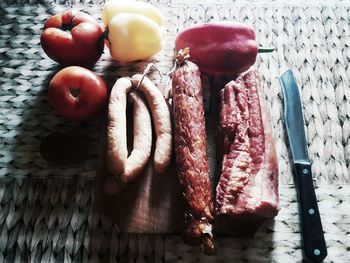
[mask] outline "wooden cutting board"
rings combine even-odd
[[[107,194],[104,190],[104,186],[106,182],[107,174],[105,162],[106,148],[106,129],[101,134],[101,144],[95,201],[95,210],[100,213],[112,219],[118,226],[121,232],[130,233],[169,234],[180,234],[184,226],[183,205],[179,183],[176,172],[176,163],[174,158],[168,170],[163,174],[156,174],[153,170],[152,164],[153,156],[153,152],[146,168],[135,180],[131,182],[120,192],[114,195]],[[214,191],[216,185],[218,176],[216,170],[216,138],[218,123],[219,110],[218,95],[215,91],[220,84],[216,83],[212,84],[210,110],[206,115],[206,125],[208,148],[208,155]],[[214,230],[216,234],[226,236],[252,236],[260,225],[261,221],[243,221],[225,217],[216,218]],[[128,115],[128,121],[133,120]]]
[[[120,192],[114,195],[107,194],[104,190],[107,176],[106,167],[103,162],[105,154],[101,154],[101,158],[97,183],[95,205],[97,211],[107,216],[117,223],[118,227],[122,232],[133,233],[176,233],[180,232],[183,226],[182,205],[180,194],[179,182],[175,172],[174,161],[164,174],[157,174],[153,172],[152,162],[149,161],[146,168],[135,180],[131,182]]]

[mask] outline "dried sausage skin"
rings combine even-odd
[[[143,170],[147,163],[150,156],[152,143],[152,130],[150,114],[145,101],[137,91],[131,91],[132,87],[132,83],[129,78],[124,77],[117,80],[111,91],[108,113],[107,142],[107,169],[110,174],[105,185],[105,191],[111,194],[118,193],[128,182],[133,180]],[[133,105],[133,121],[134,125],[133,136],[133,148],[129,156],[127,146],[127,122],[126,118],[127,98]]]
[[[184,240],[191,245],[203,244],[204,252],[208,254],[213,252],[212,230],[213,216],[213,206],[211,186],[209,167],[207,153],[207,146],[201,82],[199,69],[193,62],[186,61],[172,73],[173,112],[174,118],[174,130],[176,161],[177,171],[183,191],[186,228],[184,234]]]
[[[125,163],[125,170],[121,176],[121,180],[126,183],[132,180],[143,170],[147,163],[149,159],[151,151],[152,143],[152,133],[151,118],[145,101],[140,94],[136,91],[131,91],[128,95],[128,100],[132,103],[133,107],[133,121],[134,125],[133,130],[133,148]]]
[[[126,161],[128,156],[127,144],[126,131],[126,116],[125,114],[127,102],[127,93],[131,90],[132,86],[131,81],[127,78],[124,77],[117,80],[112,89],[110,96],[108,111],[108,117],[107,140],[107,165],[108,171],[112,173],[117,176],[123,173],[125,168]]]
[[[132,78],[133,83],[144,96],[147,102],[151,111],[152,116],[156,135],[156,143],[154,155],[154,168],[157,173],[164,173],[167,169],[171,161],[173,140],[172,135],[172,130],[170,112],[162,93],[160,91],[150,79],[140,74],[135,74]]]

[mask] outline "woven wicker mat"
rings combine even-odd
[[[84,125],[70,124],[56,115],[47,103],[47,86],[51,77],[60,68],[44,54],[40,47],[40,35],[43,24],[47,17],[72,5],[99,18],[102,4],[91,1],[61,1],[51,4],[46,1],[22,0],[6,0],[0,4],[0,118],[0,262],[135,262],[190,262],[194,261],[205,262],[302,262],[298,212],[289,154],[282,119],[282,94],[276,78],[285,68],[292,67],[301,86],[309,146],[317,188],[317,192],[328,248],[327,262],[350,262],[350,218],[347,205],[350,200],[350,143],[350,68],[350,3],[343,1],[322,2],[292,1],[285,5],[278,1],[253,2],[249,1],[222,1],[214,6],[214,0],[202,0],[199,4],[176,1],[152,1],[164,11],[167,22],[166,47],[154,60],[165,74],[172,66],[173,42],[178,30],[198,22],[222,19],[243,21],[254,26],[260,44],[276,46],[277,51],[272,54],[259,56],[257,65],[262,77],[267,103],[272,115],[272,122],[279,160],[280,174],[281,211],[275,220],[266,222],[253,239],[217,238],[217,254],[210,257],[202,256],[198,249],[184,245],[179,236],[133,235],[119,234],[117,227],[108,220],[92,212],[93,197],[97,160],[86,161],[80,165],[59,167],[48,164],[38,154],[40,139],[50,131],[59,129],[82,133],[97,141],[100,127],[98,120]],[[106,79],[109,86],[119,76],[142,71],[146,62],[123,66],[111,62],[106,53],[94,69]]]

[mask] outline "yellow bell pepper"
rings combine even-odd
[[[158,24],[144,15],[132,13],[120,13],[120,14],[113,16],[108,26],[108,33],[109,47],[111,55],[115,60],[122,62],[127,62],[137,60],[146,59],[150,57],[161,50],[163,36],[161,28]]]
[[[164,22],[164,17],[160,10],[154,6],[148,3],[139,1],[129,0],[112,0],[105,3],[102,14],[102,19],[104,23],[108,26],[112,18],[116,15],[122,13],[129,13],[140,14],[145,16],[149,18],[155,22],[160,26],[162,26]]]

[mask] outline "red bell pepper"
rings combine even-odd
[[[269,52],[273,51],[273,48],[269,48],[259,49],[258,44],[256,41],[254,30],[249,26],[245,24],[225,21],[226,22],[200,24],[186,29],[179,33],[176,39],[175,45],[176,51],[189,47],[191,56],[190,60],[197,64],[201,71],[207,73],[216,75],[229,74],[238,74],[243,72],[250,68],[255,63],[258,52]]]

